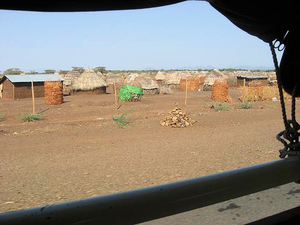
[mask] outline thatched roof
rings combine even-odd
[[[74,69],[73,70],[68,72],[64,77],[65,81],[64,84],[66,85],[70,85],[74,84],[75,81],[80,77],[81,73],[78,71]]]
[[[192,76],[190,72],[188,71],[180,71],[179,74],[180,78],[183,79],[187,79],[192,78]]]
[[[96,74],[102,78],[104,80],[106,80],[105,74],[104,76],[100,71],[99,72],[98,70]]]
[[[107,86],[106,82],[90,68],[87,68],[78,79],[74,82],[73,87],[74,90],[79,90],[86,91],[93,90],[98,88]]]
[[[166,76],[165,82],[169,85],[172,84],[178,84],[179,86],[181,78],[181,77],[179,73],[180,72],[171,72],[173,73],[168,73]]]
[[[164,73],[160,71],[156,74],[155,79],[158,80],[165,80],[166,77]]]
[[[204,84],[213,85],[216,80],[220,81],[224,81],[225,80],[225,76],[219,71],[218,70],[214,70],[210,72],[205,76]]]
[[[115,74],[111,73],[107,75],[106,79],[106,83],[108,84],[112,84],[116,83],[117,85],[121,83],[122,81],[122,76],[119,74]]]
[[[150,75],[145,74],[143,75],[138,75],[140,76],[136,78],[140,83],[141,84],[141,88],[145,90],[158,89],[159,87],[156,81],[153,80]]]
[[[127,76],[126,77],[125,81],[127,82],[131,82],[134,81],[138,76],[139,78],[139,74],[135,73],[131,73]]]

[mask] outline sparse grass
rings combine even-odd
[[[218,103],[218,104],[215,103],[210,107],[216,111],[228,111],[229,107],[223,104]]]
[[[0,121],[3,121],[4,114],[0,113]]]
[[[126,112],[122,114],[123,115],[117,117],[113,117],[113,120],[117,122],[118,123],[118,127],[121,128],[122,128],[126,125],[128,124],[128,123],[125,116],[130,112],[128,111],[126,111]]]
[[[238,109],[248,109],[252,108],[252,105],[250,101],[247,101],[241,105],[236,106],[235,108]]]
[[[42,114],[34,113],[36,114],[25,115],[21,116],[21,120],[24,122],[38,121],[43,119],[43,115]]]

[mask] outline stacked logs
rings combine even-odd
[[[49,105],[58,105],[63,103],[63,83],[60,81],[46,81],[44,84],[44,89],[45,103]]]
[[[187,127],[193,125],[196,121],[190,119],[180,108],[176,107],[171,111],[170,111],[168,116],[164,117],[166,118],[159,123],[163,126],[170,126],[174,128],[182,128]]]

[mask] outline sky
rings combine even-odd
[[[178,69],[221,68],[270,69],[274,68],[268,44],[255,37],[248,34],[238,28],[206,2],[190,1],[169,6],[148,9],[136,10],[69,13],[49,13],[0,10],[0,72],[10,68],[18,68],[26,72],[32,70],[42,72],[46,69],[65,70],[70,70],[75,66],[88,67],[93,68],[99,66],[104,66],[110,70]]]

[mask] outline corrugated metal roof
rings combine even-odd
[[[33,81],[34,82],[39,82],[52,81],[56,81],[61,80],[59,81],[64,81],[64,79],[57,74],[28,74],[24,75],[5,75],[12,83],[29,82]]]
[[[268,77],[266,76],[258,76],[244,75],[238,75],[237,78],[252,79],[268,79]]]

